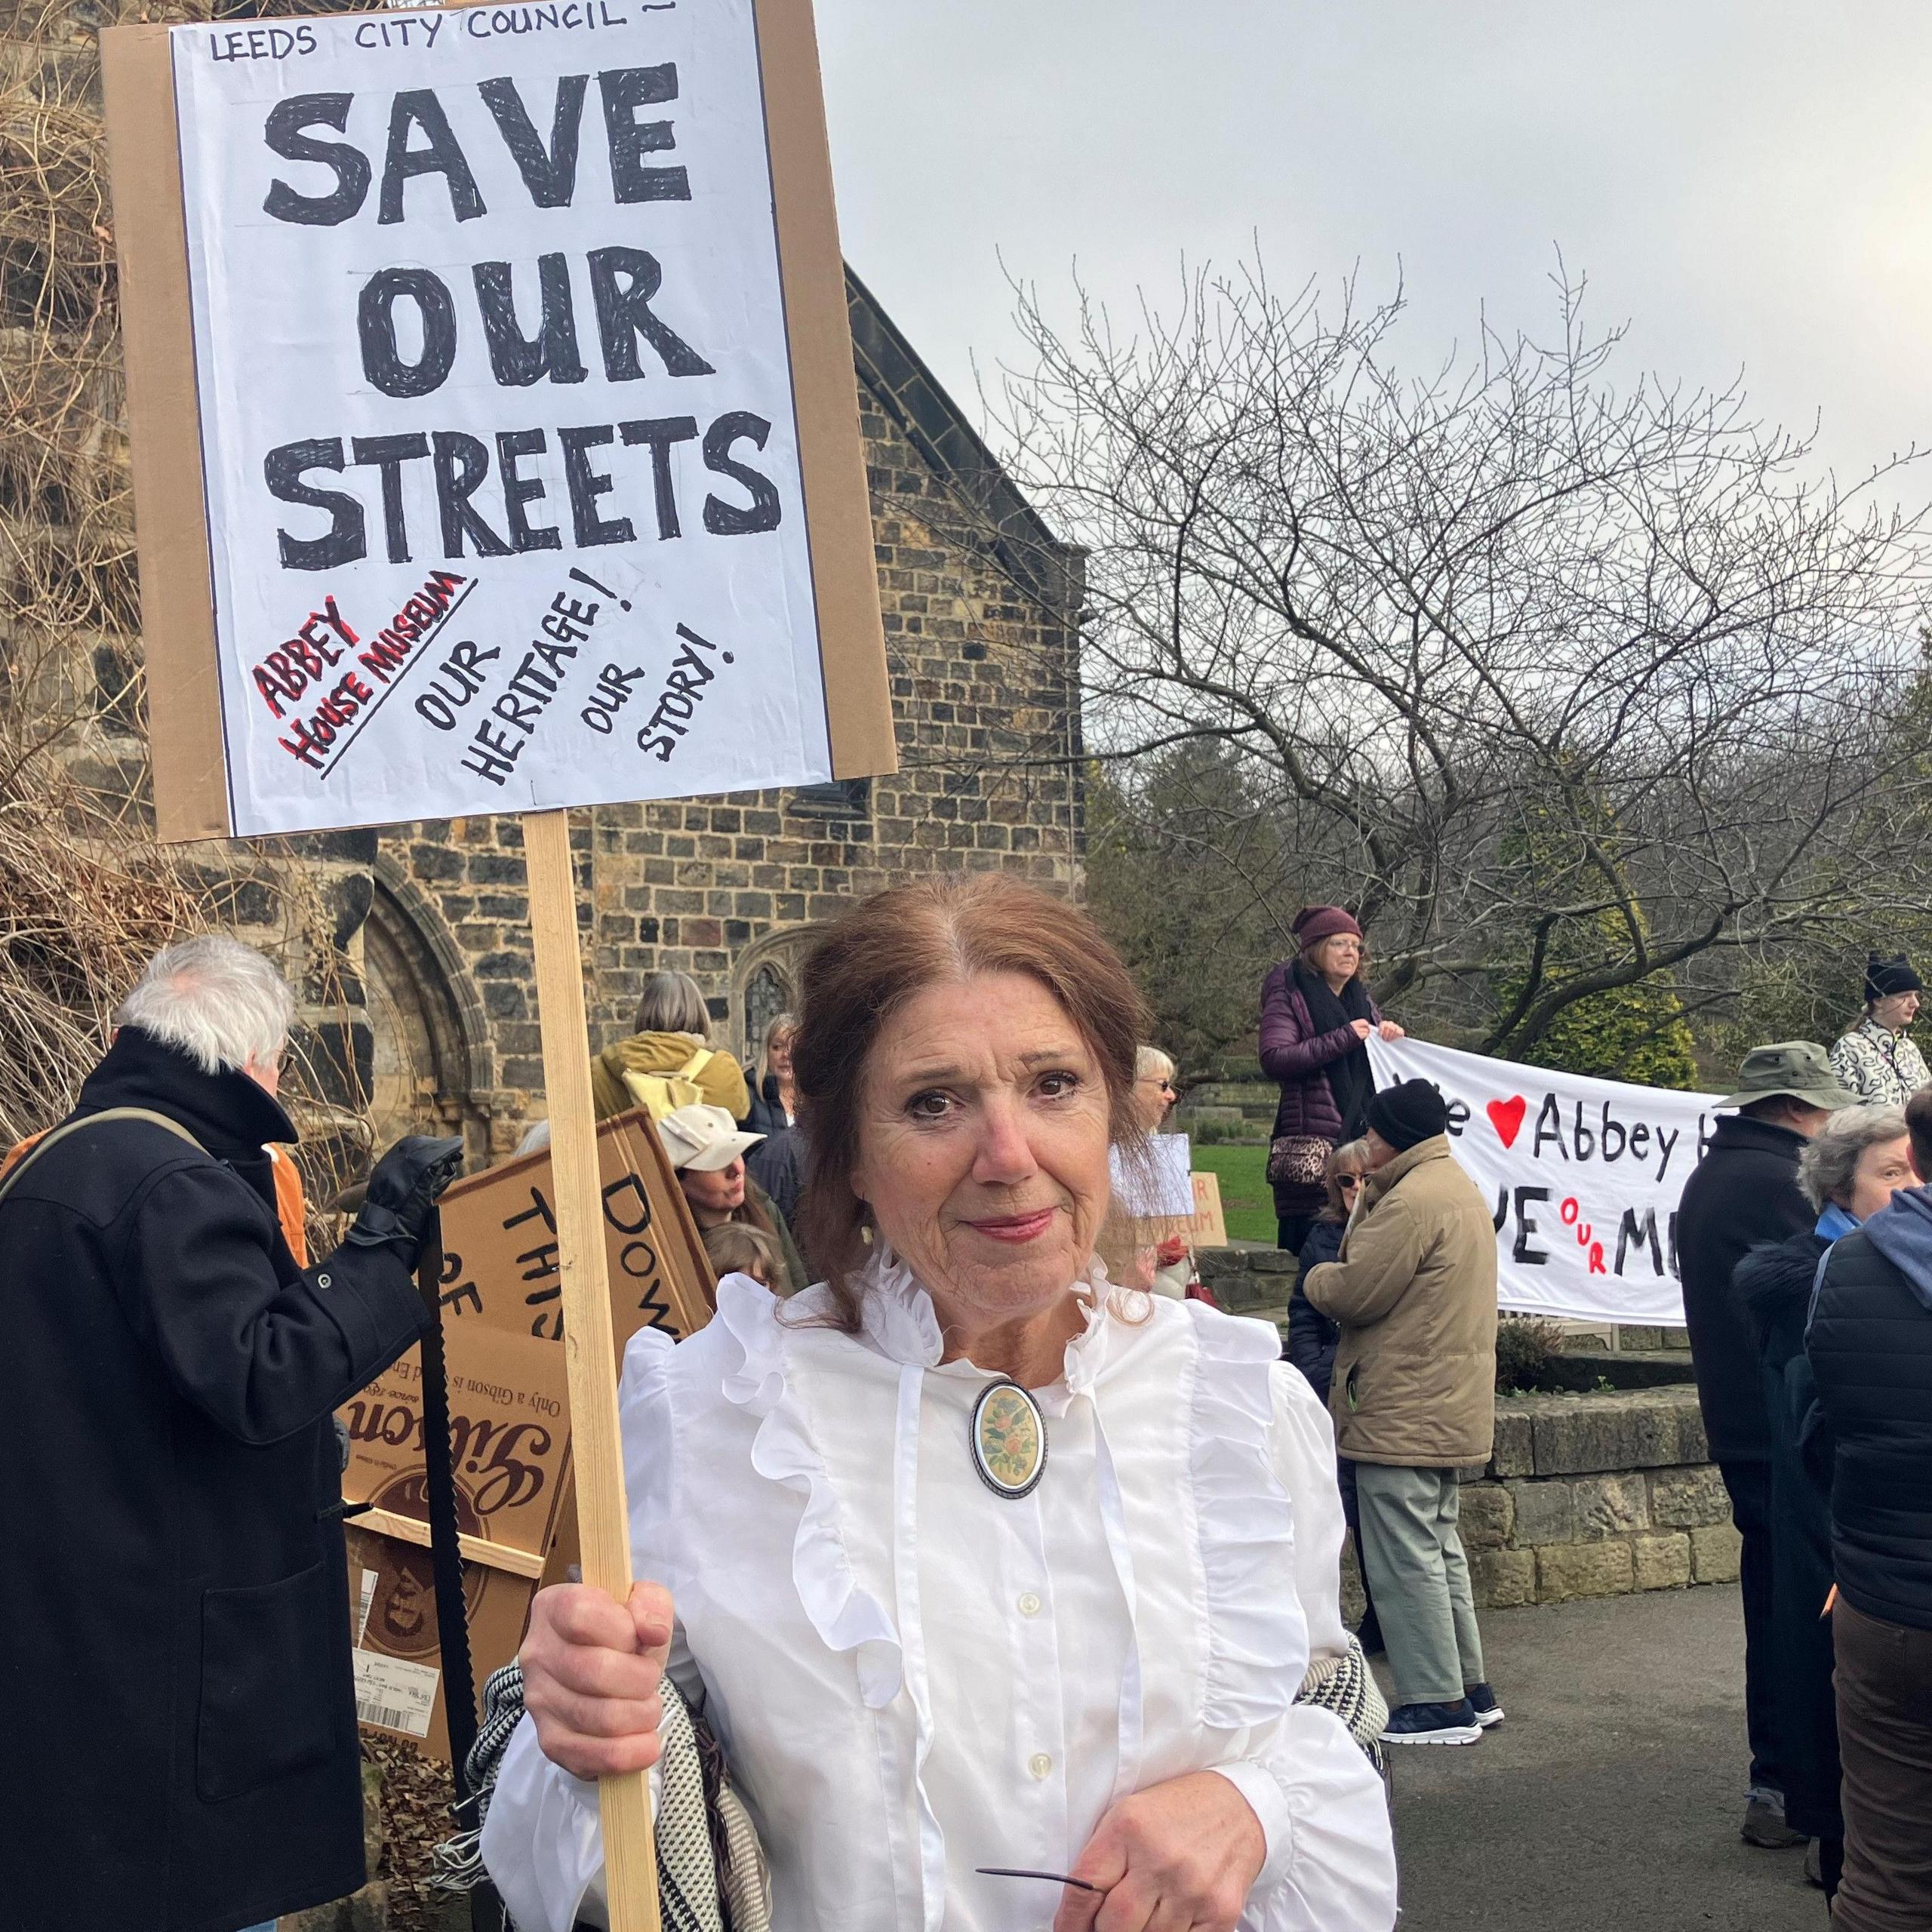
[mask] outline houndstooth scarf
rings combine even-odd
[[[662,1681],[660,1786],[656,1807],[655,1838],[662,1921],[666,1932],[769,1932],[769,1877],[754,1827],[741,1800],[724,1777],[722,1754],[706,1727],[667,1678]],[[486,1880],[480,1854],[481,1835],[503,1753],[524,1711],[522,1672],[513,1663],[493,1673],[484,1687],[482,1721],[467,1764],[472,1796],[463,1808],[471,1814],[466,1828],[436,1847],[435,1881],[442,1890],[472,1892]]]
[[[1343,1657],[1318,1660],[1310,1666],[1294,1701],[1330,1710],[1339,1717],[1379,1772],[1386,1769],[1380,1737],[1388,1721],[1388,1708],[1358,1640],[1351,1634]]]

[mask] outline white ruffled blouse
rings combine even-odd
[[[742,1275],[721,1282],[715,1321],[678,1347],[647,1329],[629,1345],[621,1398],[635,1574],[666,1584],[677,1606],[671,1675],[708,1712],[771,1863],[774,1932],[1038,1932],[1059,1906],[1057,1886],[976,1874],[984,1866],[1068,1872],[1113,1801],[1189,1771],[1217,1770],[1240,1789],[1263,1826],[1267,1859],[1240,1923],[1251,1932],[1386,1932],[1395,1919],[1395,1862],[1382,1783],[1336,1716],[1293,1701],[1310,1659],[1342,1654],[1338,1561],[1343,1531],[1329,1419],[1264,1324],[1112,1287],[1097,1270],[1084,1331],[1067,1346],[1063,1380],[1035,1394],[1048,1420],[1045,1472],[1023,1500],[997,1496],[978,1477],[968,1446],[972,1404],[992,1376],[964,1360],[946,1363],[933,1304],[903,1264],[882,1252],[869,1266],[861,1336],[805,1324],[828,1304],[820,1288],[783,1304]],[[604,1918],[596,1789],[544,1759],[526,1718],[506,1753],[483,1835],[484,1859],[521,1932],[568,1932],[574,1917]]]

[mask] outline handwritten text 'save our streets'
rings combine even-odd
[[[691,518],[711,536],[738,536],[776,530],[785,513],[779,485],[752,460],[771,432],[768,419],[749,409],[640,416],[591,424],[508,424],[487,437],[454,427],[304,438],[268,450],[261,473],[274,499],[327,518],[289,518],[276,531],[284,571],[323,572],[361,561],[379,540],[389,562],[501,557],[565,547],[579,550],[637,542],[641,526],[661,542],[682,538]],[[655,254],[629,245],[475,263],[466,277],[408,263],[377,269],[355,292],[352,320],[361,371],[374,392],[397,399],[432,397],[451,376],[465,331],[476,331],[500,389],[584,383],[594,365],[610,384],[715,374],[703,350],[662,314],[665,275]],[[436,88],[416,88],[380,99],[348,91],[297,94],[275,103],[263,119],[262,140],[291,169],[275,174],[262,206],[278,222],[321,228],[359,220],[405,227],[417,197],[444,196],[458,225],[489,213],[468,156]],[[326,775],[401,663],[361,662],[380,681],[374,691],[359,671],[326,684],[316,675],[349,638],[334,597],[251,667],[254,688],[279,724],[295,700],[322,703],[278,737],[285,750]],[[619,205],[690,201],[687,168],[660,158],[676,152],[672,121],[653,113],[679,97],[675,63],[609,69],[593,76],[612,200]],[[523,220],[574,204],[593,88],[591,74],[558,76],[546,134],[514,78],[485,78],[475,90],[530,199]],[[515,681],[469,739],[463,763],[500,785],[565,669],[553,659],[574,637],[537,641]],[[459,641],[440,669],[472,690],[416,706],[440,731],[479,685],[478,667],[500,654]],[[464,576],[434,571],[400,624],[405,643],[429,640]],[[608,664],[583,717],[603,735],[641,669]],[[683,728],[660,705],[638,744],[666,759]],[[380,502],[380,536],[361,497],[319,480],[361,471]],[[620,485],[608,455],[638,451],[637,494]],[[383,128],[379,160],[355,141],[331,136]],[[676,452],[688,444],[710,488],[694,483]],[[539,469],[552,461],[561,472],[560,503]],[[675,674],[667,702],[678,709],[687,678]],[[434,517],[409,512],[433,496]]]

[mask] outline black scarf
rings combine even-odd
[[[1309,1011],[1314,1033],[1317,1036],[1342,1029],[1357,1019],[1373,1022],[1375,1013],[1367,989],[1359,974],[1351,977],[1337,995],[1321,974],[1297,958],[1291,968]],[[1357,1138],[1365,1129],[1365,1108],[1374,1090],[1365,1044],[1358,1041],[1347,1054],[1330,1063],[1325,1070],[1332,1097],[1343,1123],[1341,1140]]]

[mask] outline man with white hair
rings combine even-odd
[[[314,1268],[298,1266],[278,1224],[268,1143],[294,1142],[297,1132],[275,1096],[294,1004],[268,961],[233,940],[208,935],[164,949],[123,1003],[109,1050],[84,1084],[75,1112],[16,1161],[0,1183],[0,1406],[8,1418],[9,1463],[0,1504],[8,1588],[0,1593],[0,1693],[17,1745],[0,1756],[0,1921],[23,1927],[86,1927],[89,1932],[235,1932],[356,1890],[365,1877],[335,1407],[402,1355],[427,1324],[412,1277],[424,1224],[460,1159],[460,1143],[412,1137],[378,1161],[346,1243]]]

